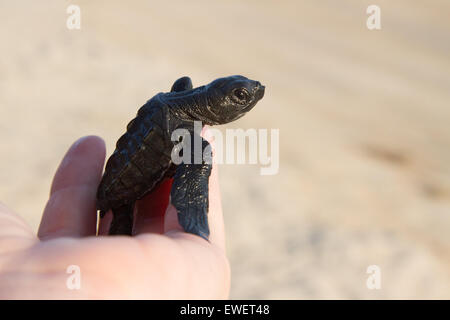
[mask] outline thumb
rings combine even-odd
[[[50,197],[45,208],[39,229],[38,235],[41,240],[51,238],[65,236],[82,237],[96,234],[96,223],[97,219],[96,208],[96,193],[97,187],[101,178],[105,155],[105,146],[104,142],[101,138],[94,136],[87,136],[74,143],[65,156],[58,169],[53,180]]]

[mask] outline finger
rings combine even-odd
[[[213,166],[209,180],[209,200],[208,219],[210,231],[209,239],[211,243],[216,245],[225,251],[225,233],[223,215],[221,201],[218,171],[218,164],[213,162]],[[178,217],[176,209],[170,203],[166,211],[164,226],[164,230],[168,235],[176,237],[180,236],[180,233],[186,234],[178,222]],[[209,141],[212,147],[213,159],[214,161],[215,146],[214,141],[209,134],[207,128],[202,132],[202,136]]]
[[[41,240],[46,239],[65,236],[80,237],[92,235],[96,235],[96,191],[101,178],[105,155],[105,146],[104,142],[101,138],[94,136],[89,136],[80,139],[72,145],[59,166],[52,183],[50,197],[45,208],[39,229],[38,235]]]
[[[106,214],[101,218],[100,219],[98,229],[98,235],[108,235],[110,225],[113,217],[112,212],[111,210],[110,210],[106,212]]]
[[[164,217],[169,201],[169,197],[172,184],[172,179],[166,179],[154,190],[152,192],[136,203],[137,207],[133,234],[148,233],[163,233],[164,229]]]

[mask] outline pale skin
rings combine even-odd
[[[111,218],[111,211],[100,221],[98,237],[96,233],[97,218],[95,204],[96,189],[100,180],[105,159],[105,145],[101,137],[89,136],[79,140],[69,149],[54,176],[49,199],[45,208],[37,236],[22,218],[4,205],[0,203],[0,299],[199,299],[227,299],[229,294],[230,276],[229,264],[225,252],[225,238],[218,180],[217,165],[213,166],[209,184],[209,210],[210,242],[191,234],[185,233],[178,224],[176,210],[171,204],[167,205],[171,182],[164,183],[154,192],[137,203],[134,236],[108,236],[107,232]],[[73,274],[67,273],[67,268],[72,265],[78,266],[81,273],[80,289],[69,289],[67,285],[68,278]]]

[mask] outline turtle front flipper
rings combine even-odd
[[[132,235],[133,221],[134,206],[134,202],[130,203],[132,204],[127,204],[117,208],[112,208],[113,218],[109,230],[109,235]]]
[[[171,92],[180,92],[193,89],[193,87],[192,82],[190,78],[185,76],[186,77],[182,77],[175,81],[173,85],[172,84]]]
[[[193,161],[194,155],[193,150],[191,156],[192,160],[190,164],[181,164],[177,166],[171,191],[171,202],[177,210],[178,216],[178,221],[185,231],[199,236],[208,241],[209,235],[208,217],[209,195],[208,188],[209,178],[212,168],[212,164],[204,161],[198,164]],[[202,140],[202,151],[209,146],[208,142],[199,137],[197,138]]]

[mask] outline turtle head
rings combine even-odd
[[[240,118],[253,108],[259,100],[263,98],[264,94],[265,88],[260,82],[252,80],[242,76],[236,75],[231,77],[220,78],[208,84],[205,88],[208,99],[207,112],[206,118],[211,120],[211,123],[206,124],[224,124]]]

